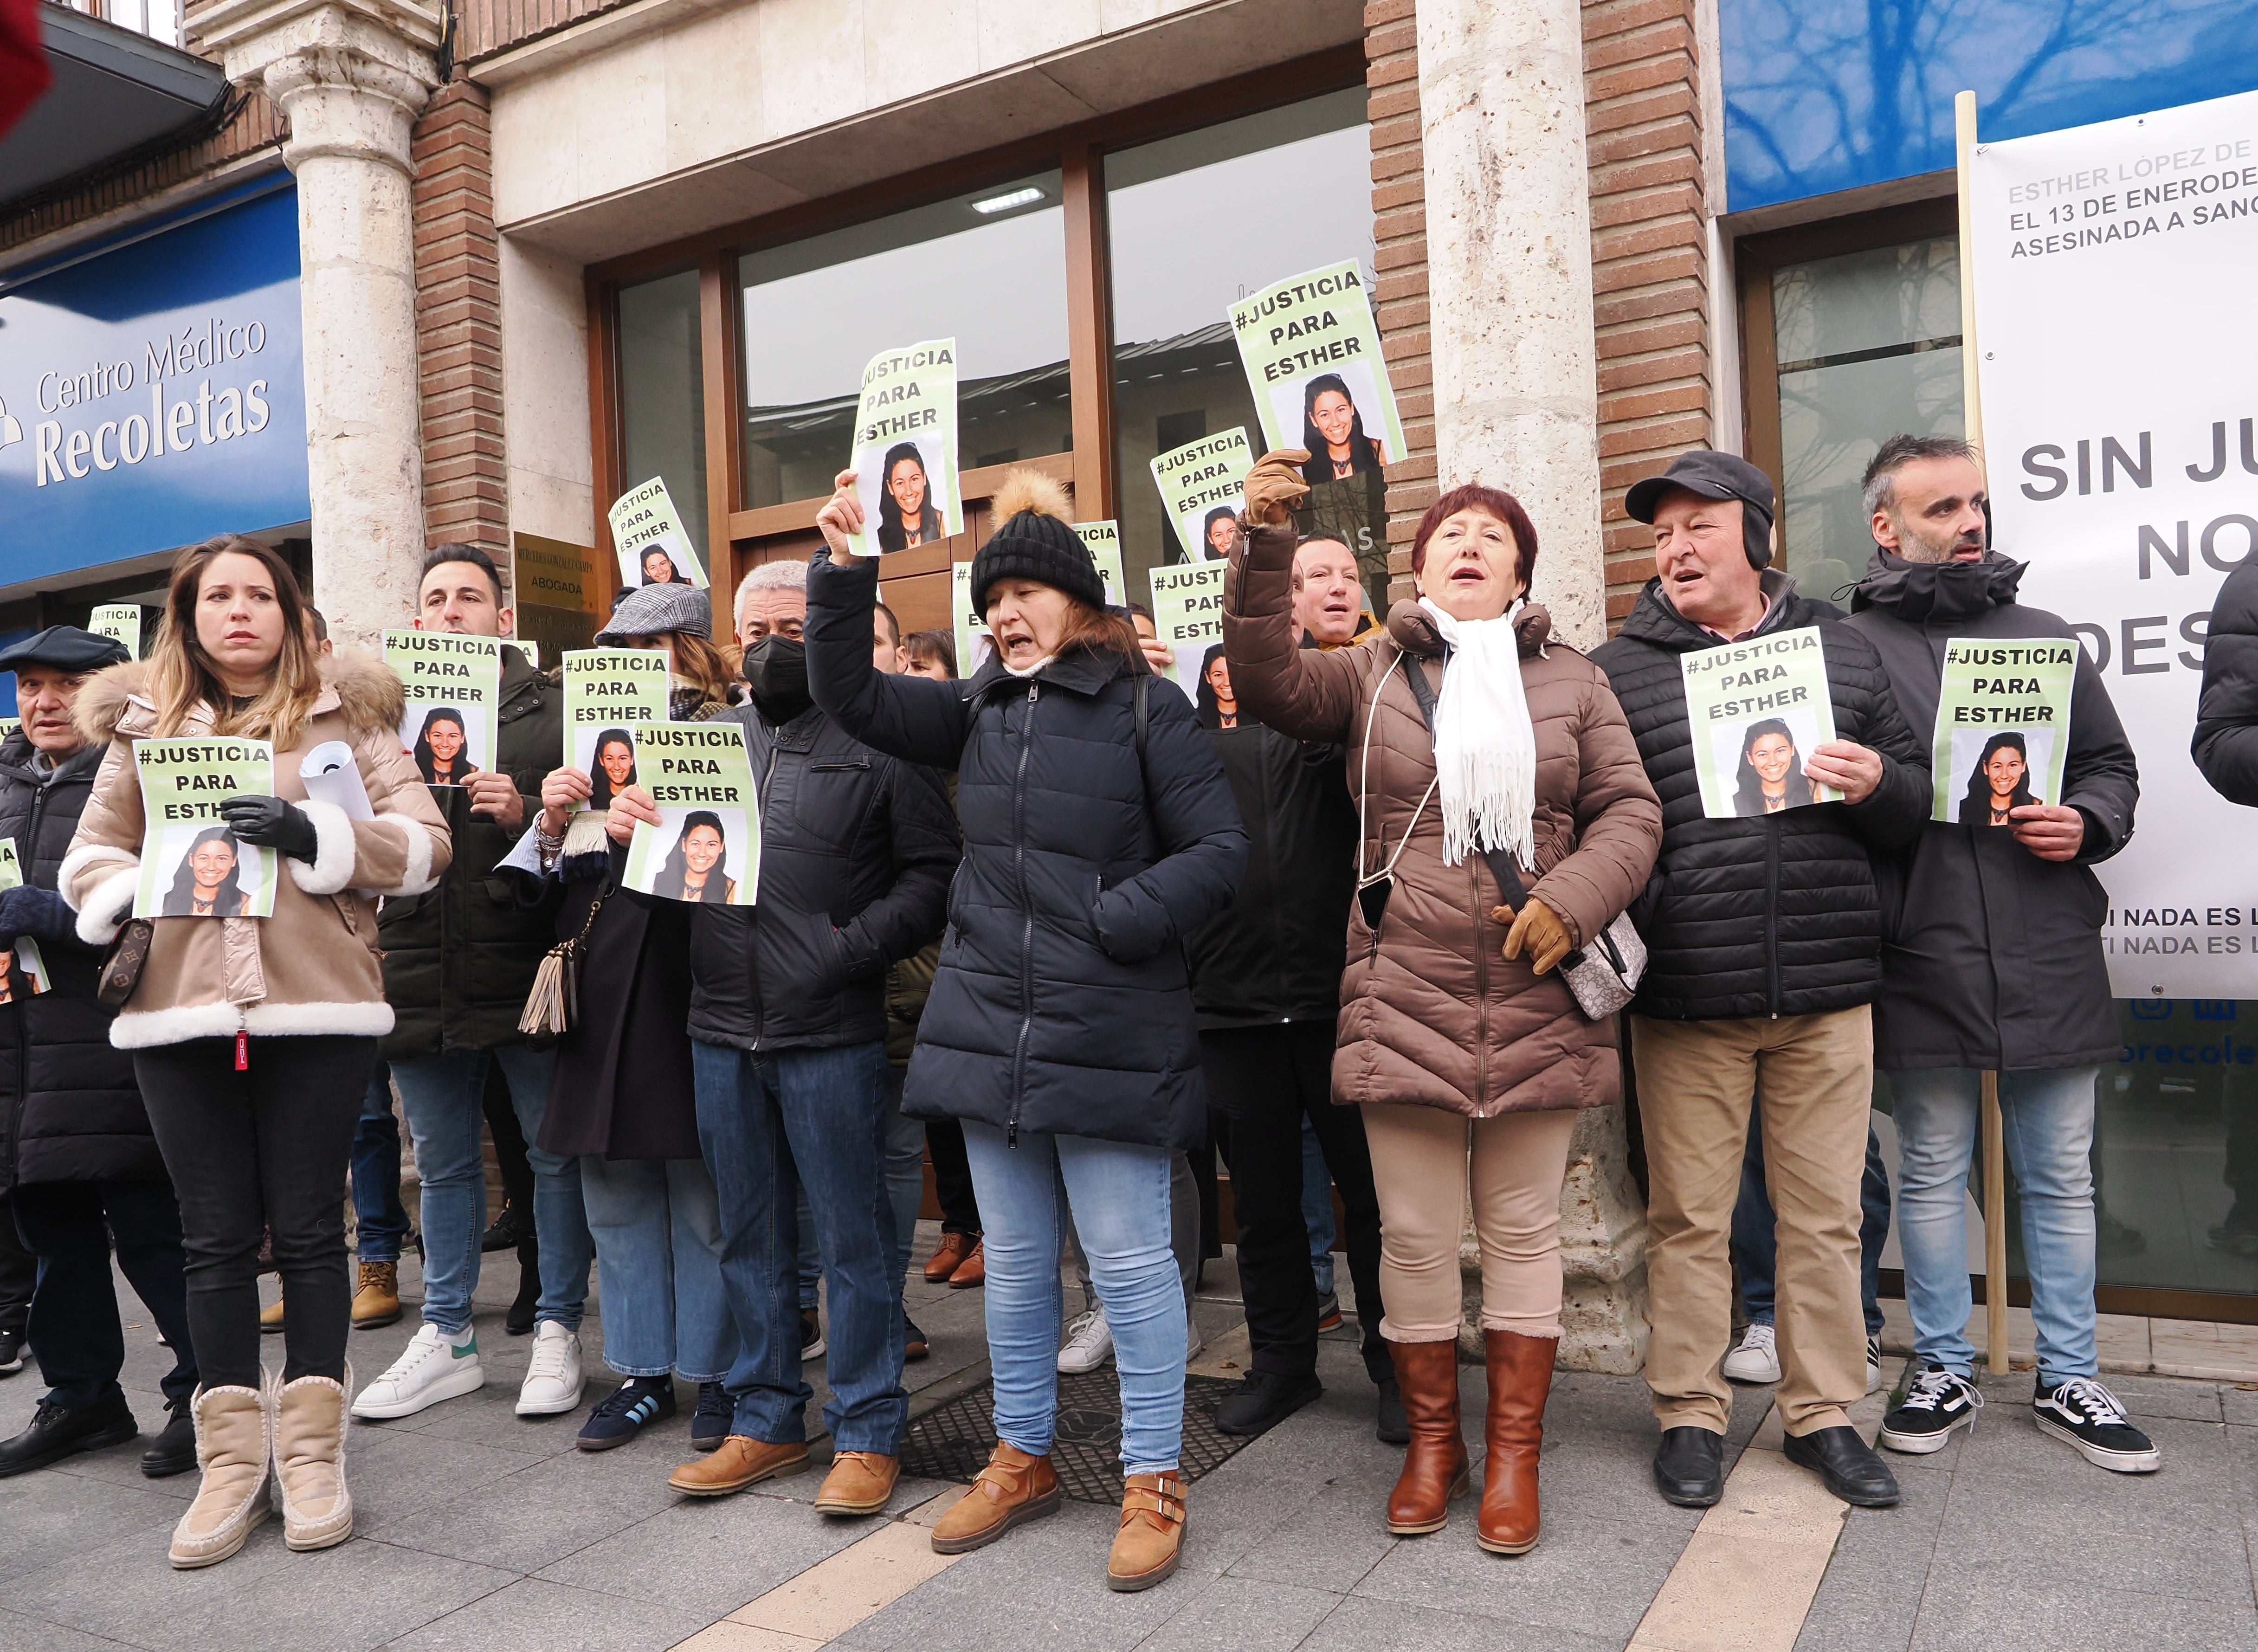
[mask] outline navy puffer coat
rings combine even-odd
[[[870,663],[870,631],[877,572],[875,558],[844,569],[819,555],[808,579],[807,658],[813,698],[843,729],[876,749],[935,769],[957,768],[965,855],[951,884],[941,961],[905,1080],[905,1111],[916,1117],[951,1117],[1003,1128],[1182,1149],[1204,1139],[1206,1101],[1182,939],[1228,904],[1246,861],[1246,833],[1213,747],[1179,690],[1157,680],[1148,689],[1147,741],[1141,765],[1135,741],[1134,681],[1142,662],[1076,650],[1028,678],[1015,678],[993,659],[965,684],[877,673]]]

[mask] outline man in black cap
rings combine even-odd
[[[28,1427],[0,1445],[0,1478],[26,1472],[73,1455],[131,1441],[139,1429],[117,1380],[125,1353],[110,1260],[113,1239],[118,1262],[174,1356],[162,1384],[171,1417],[140,1463],[152,1478],[196,1466],[190,1403],[199,1378],[188,1329],[180,1210],[143,1108],[130,1055],[109,1043],[112,1014],[96,996],[103,950],[80,940],[55,881],[108,745],[87,742],[71,715],[77,691],[90,674],[127,659],[119,643],[72,627],[53,627],[0,652],[0,671],[13,670],[20,727],[0,743],[0,838],[10,841],[22,883],[0,894],[0,1218],[37,1258],[39,1280],[29,1303],[28,1341],[48,1387]]]
[[[1876,651],[1831,605],[1803,598],[1770,563],[1774,491],[1765,473],[1735,456],[1700,450],[1630,488],[1626,510],[1654,526],[1657,569],[1618,635],[1592,656],[1610,676],[1665,811],[1663,850],[1646,892],[1631,911],[1651,956],[1630,1017],[1633,1056],[1651,1177],[1649,1268],[1653,1329],[1645,1372],[1663,1432],[1653,1474],[1668,1501],[1694,1507],[1718,1502],[1730,1393],[1718,1369],[1730,1339],[1731,1283],[1728,1244],[1753,1103],[1760,1117],[1766,1178],[1777,1218],[1777,1330],[1786,1454],[1853,1504],[1886,1507],[1899,1498],[1894,1478],[1850,1425],[1847,1408],[1865,1393],[1866,1335],[1860,1306],[1860,1180],[1865,1155],[1872,1067],[1871,1005],[1879,985],[1880,909],[1868,854],[1910,841],[1928,812],[1929,781],[1924,752],[1898,712]],[[1803,776],[1838,789],[1843,798],[1729,819],[1705,818],[1682,671],[1689,653],[1818,626],[1836,735],[1801,754]]]

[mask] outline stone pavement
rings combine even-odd
[[[714,1502],[678,1499],[664,1477],[687,1453],[685,1414],[621,1450],[586,1455],[571,1449],[577,1418],[523,1421],[510,1407],[528,1344],[500,1329],[515,1262],[492,1257],[479,1293],[484,1392],[398,1422],[355,1426],[349,1467],[359,1521],[351,1544],[314,1556],[285,1550],[277,1521],[261,1528],[242,1555],[203,1572],[177,1573],[164,1560],[167,1535],[195,1478],[148,1482],[137,1473],[138,1445],[0,1483],[0,1652],[89,1652],[120,1645],[192,1652],[600,1648],[652,1652],[692,1640],[698,1652],[1661,1652],[1983,1647],[1998,1652],[2137,1644],[2145,1648],[2258,1648],[2252,1527],[2258,1525],[2258,1394],[2231,1385],[2134,1376],[2114,1379],[2167,1453],[2164,1472],[2145,1480],[2091,1470],[2027,1419],[2028,1377],[1990,1386],[1992,1401],[1973,1437],[1926,1460],[1892,1457],[1907,1492],[1904,1506],[1814,1521],[1807,1486],[1774,1484],[1803,1501],[1803,1549],[1731,1543],[1738,1528],[1767,1540],[1785,1529],[1765,1476],[1779,1483],[1784,1458],[1752,1450],[1706,1521],[1653,1496],[1645,1475],[1653,1435],[1638,1379],[1562,1373],[1547,1417],[1544,1540],[1529,1556],[1509,1560],[1482,1553],[1461,1504],[1443,1534],[1402,1542],[1379,1519],[1396,1455],[1373,1440],[1370,1388],[1347,1333],[1325,1339],[1324,1399],[1196,1485],[1182,1572],[1154,1591],[1111,1595],[1103,1586],[1113,1515],[1070,1501],[1058,1515],[955,1562],[941,1562],[918,1530],[955,1494],[951,1487],[905,1483],[890,1518],[834,1522],[808,1508],[813,1475]],[[912,1287],[911,1313],[933,1337],[934,1357],[908,1369],[927,1401],[981,1376],[980,1293]],[[1229,1260],[1211,1266],[1198,1315],[1211,1344],[1199,1368],[1229,1375],[1244,1351]],[[146,1424],[158,1419],[163,1356],[130,1291],[127,1386]],[[1743,1391],[1731,1448],[1777,1436],[1764,1390]],[[29,1417],[39,1391],[35,1372],[0,1381],[0,1429],[13,1432]],[[351,1352],[364,1379],[397,1351],[414,1328],[354,1334]],[[1801,1553],[1815,1577],[1785,1589],[1767,1555]],[[1478,1436],[1479,1372],[1464,1373],[1470,1434]]]

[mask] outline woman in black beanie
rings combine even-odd
[[[849,471],[817,520],[832,553],[811,567],[806,653],[814,700],[850,734],[879,750],[938,769],[957,768],[966,858],[953,884],[941,961],[905,1081],[905,1113],[960,1119],[985,1230],[986,1305],[998,1445],[978,1482],[934,1529],[936,1550],[963,1553],[1059,1505],[1052,1463],[1061,1312],[1060,1181],[1105,1307],[1118,1353],[1127,1488],[1107,1576],[1113,1589],[1142,1589],[1173,1573],[1180,1556],[1185,1490],[1179,1474],[1187,1311],[1169,1243],[1171,1157],[1204,1140],[1206,1100],[1181,939],[1228,904],[1246,861],[1246,839],[1220,763],[1181,692],[1154,680],[1128,620],[1107,609],[1098,570],[1068,521],[1064,491],[1045,475],[1014,471],[993,502],[1001,525],[972,563],[972,606],[986,618],[996,650],[968,684],[878,673],[870,647],[878,563],[847,551],[864,517]]]

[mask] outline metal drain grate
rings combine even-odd
[[[1123,1471],[1119,1456],[1121,1422],[1118,1379],[1111,1370],[1060,1376],[1053,1461],[1066,1497],[1076,1500],[1118,1507],[1123,1493]],[[985,1381],[912,1421],[901,1450],[902,1472],[917,1477],[970,1483],[987,1463],[997,1440],[992,1423],[992,1381]],[[1214,1425],[1215,1403],[1240,1385],[1211,1378],[1187,1376],[1180,1472],[1187,1481],[1198,1480],[1252,1440],[1222,1434]]]

